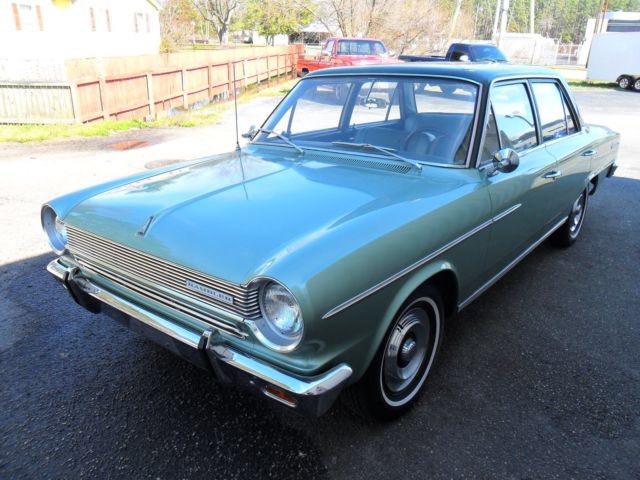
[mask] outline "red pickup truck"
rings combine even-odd
[[[371,39],[340,37],[329,38],[325,43],[319,55],[300,55],[298,60],[297,71],[299,76],[303,76],[312,71],[325,68],[337,66],[368,65],[377,64],[400,63],[396,58],[390,58],[382,41],[375,39]]]

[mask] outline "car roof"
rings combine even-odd
[[[406,63],[388,64],[330,68],[317,70],[309,74],[304,78],[313,78],[336,75],[382,75],[433,76],[456,77],[470,80],[488,86],[492,81],[512,77],[543,77],[560,78],[557,72],[548,68],[524,65],[485,63],[435,62],[408,62]]]

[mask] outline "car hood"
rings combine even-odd
[[[81,201],[64,216],[66,223],[130,247],[235,283],[245,284],[254,276],[269,275],[286,260],[316,245],[313,255],[303,255],[299,261],[323,263],[329,256],[352,251],[362,244],[405,222],[413,210],[424,210],[423,202],[430,202],[461,183],[454,180],[434,181],[420,174],[390,172],[372,168],[362,168],[323,161],[308,153],[303,157],[282,157],[285,149],[250,146],[242,153],[232,153],[155,174],[100,192]],[[402,208],[411,204],[415,208]]]

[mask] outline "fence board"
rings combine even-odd
[[[233,92],[233,75],[234,71],[238,91],[257,83],[270,82],[273,77],[288,74],[295,75],[297,56],[302,50],[301,44],[275,47],[261,47],[185,52],[170,54],[71,60],[65,62],[66,82],[50,83],[32,83],[26,80],[13,84],[0,82],[0,122],[25,123],[43,123],[57,121],[91,121],[112,118],[118,119],[133,118],[141,119],[169,110],[228,98]]]

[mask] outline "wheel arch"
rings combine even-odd
[[[372,339],[369,351],[366,357],[365,368],[362,369],[362,373],[368,369],[383,341],[397,314],[415,292],[419,292],[425,285],[434,285],[441,294],[444,304],[445,318],[451,315],[457,311],[459,288],[458,273],[454,265],[445,260],[440,260],[428,264],[402,278],[400,286],[396,288],[392,298],[378,323],[377,329]]]

